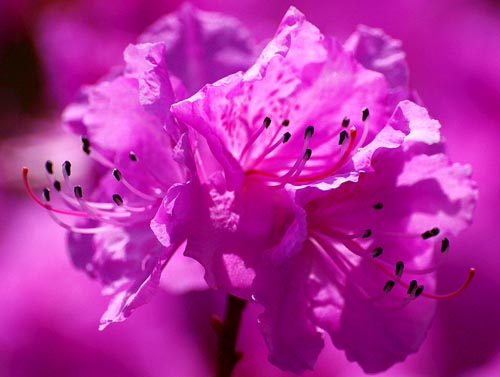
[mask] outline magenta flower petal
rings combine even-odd
[[[356,60],[362,64],[366,68],[382,73],[388,82],[390,89],[390,103],[394,106],[400,101],[410,97],[409,86],[409,74],[406,60],[401,41],[392,38],[386,34],[380,29],[372,28],[362,25],[360,25],[344,44],[345,48],[353,53]]]
[[[210,12],[197,9],[189,4],[183,4],[177,12],[164,16],[147,29],[139,38],[139,42],[162,42],[166,47],[166,58],[169,63],[169,70],[185,84],[189,93],[193,93],[207,83],[213,82],[231,73],[247,69],[249,64],[255,59],[254,45],[249,33],[238,20],[222,13]]]
[[[323,335],[312,320],[309,312],[310,300],[310,274],[312,261],[309,252],[305,251],[300,254],[289,258],[286,263],[279,266],[271,265],[260,268],[254,283],[254,291],[255,299],[266,308],[264,313],[259,316],[259,327],[265,338],[269,351],[269,361],[282,369],[296,373],[301,373],[307,370],[313,370],[317,357],[324,346]]]
[[[229,186],[241,184],[241,180],[233,182],[229,181],[239,169],[254,179],[270,182],[302,184],[319,180],[336,172],[350,161],[351,152],[358,146],[366,144],[385,124],[392,111],[387,105],[389,98],[388,87],[383,75],[363,68],[355,59],[336,42],[325,37],[295,8],[291,8],[285,16],[274,38],[263,51],[256,64],[243,74],[237,73],[204,88],[192,97],[173,105],[172,111],[179,120],[193,128],[206,138],[211,151],[222,166],[227,176]],[[302,163],[307,149],[311,149],[313,157],[306,164]],[[346,118],[353,120],[349,127],[349,121],[343,124]]]
[[[371,170],[361,173],[357,182],[346,182],[334,190],[320,191],[315,188],[305,188],[297,191],[297,199],[307,212],[309,238],[315,247],[314,253],[320,255],[322,262],[311,268],[310,274],[318,280],[312,298],[312,317],[318,326],[329,332],[336,346],[345,350],[349,360],[357,361],[367,372],[380,372],[418,350],[433,317],[434,305],[427,293],[416,294],[416,289],[422,285],[424,292],[434,292],[434,272],[450,246],[450,238],[469,224],[477,195],[475,184],[470,179],[470,169],[466,166],[451,164],[443,152],[438,130],[440,124],[429,118],[425,110],[409,102],[402,102],[389,122],[389,128],[398,128],[406,134],[399,148],[377,147],[371,154]],[[366,149],[379,145],[381,132]],[[410,280],[415,280],[418,285],[410,292]],[[305,246],[303,253],[311,252]]]

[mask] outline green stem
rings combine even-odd
[[[236,344],[243,311],[246,305],[247,301],[228,294],[224,322],[216,326],[216,330],[218,337],[217,366],[217,377],[230,377],[237,363],[242,357],[242,353],[236,351]]]

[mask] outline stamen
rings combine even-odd
[[[88,155],[89,155],[91,151],[90,150],[90,144],[89,139],[83,136],[81,137],[82,143],[82,150]]]
[[[310,125],[306,128],[305,132],[305,136],[304,134],[305,139],[311,138],[314,133],[314,126]]]
[[[63,166],[63,174],[65,174],[68,178],[71,174],[71,163],[69,161],[65,161],[62,166]]]
[[[61,191],[61,185],[60,181],[56,180],[53,182],[53,186],[58,192]]]
[[[442,239],[441,246],[441,252],[443,253],[447,251],[449,247],[450,243],[448,239],[448,237],[447,239],[446,237]]]
[[[113,171],[113,175],[118,182],[120,182],[122,176],[120,171],[119,170],[115,168]]]
[[[284,144],[289,141],[290,137],[291,139],[291,134],[290,132],[286,132],[283,137],[283,139],[282,143]]]
[[[48,174],[52,175],[53,173],[53,162],[49,160],[47,160],[45,164],[45,168]]]
[[[407,293],[410,295],[414,295],[417,288],[418,288],[418,284],[416,280],[412,280],[409,285]]]
[[[438,235],[440,232],[439,228],[436,227],[421,234],[421,237],[424,239],[428,239]]]
[[[349,134],[349,143],[342,144],[342,149],[340,157],[338,161],[330,168],[326,171],[314,174],[304,176],[296,178],[296,182],[304,182],[321,179],[329,176],[332,174],[345,164],[350,156],[354,148],[354,141],[356,137],[357,132],[355,127],[351,127]]]
[[[342,127],[347,128],[349,126],[350,122],[350,118],[346,116],[345,116],[343,120],[342,121]]]
[[[304,160],[307,161],[311,158],[312,152],[312,150],[308,148],[308,150],[307,148],[304,154]]]
[[[422,294],[424,290],[424,287],[425,286],[421,285],[415,290],[414,295],[415,297],[419,297],[421,294],[422,296]]]
[[[383,208],[383,203],[379,202],[374,205],[373,206],[374,209],[379,210]]]
[[[134,162],[137,162],[138,160],[136,154],[132,151],[130,151],[129,155],[129,159]]]
[[[343,144],[345,140],[349,138],[349,136],[347,132],[348,131],[342,130],[339,136],[339,143],[337,144],[341,145]]]
[[[244,158],[246,158],[246,155],[259,136],[261,135],[264,130],[268,129],[271,123],[271,119],[269,117],[265,117],[262,125],[248,140],[244,147],[243,148],[240,154],[239,160],[242,164]]]
[[[74,193],[76,198],[78,199],[82,199],[83,196],[82,187],[78,185],[77,185],[75,186],[74,187]]]
[[[82,217],[89,217],[89,214],[85,212],[66,210],[62,210],[55,208],[48,204],[41,201],[34,193],[29,183],[28,178],[29,169],[27,167],[23,167],[23,182],[28,193],[33,200],[38,204],[48,210],[58,213],[75,216]]]
[[[145,193],[133,186],[126,178],[122,176],[120,171],[118,169],[114,169],[113,174],[114,176],[118,181],[117,174],[119,178],[119,182],[120,182],[130,191],[134,194],[140,197],[149,201],[154,201],[161,197],[162,197],[162,195],[161,191],[159,192],[155,192],[156,196]]]
[[[455,291],[452,292],[447,294],[441,295],[437,294],[423,293],[422,296],[425,297],[433,299],[448,299],[453,298],[457,296],[463,292],[470,284],[474,276],[476,271],[475,268],[470,268],[467,276],[465,281],[462,286]]]
[[[372,257],[375,258],[379,256],[383,253],[383,248],[381,247],[377,247],[373,249]]]
[[[266,129],[270,127],[271,123],[271,119],[269,117],[265,117],[263,122],[264,126]]]
[[[123,201],[122,197],[118,194],[113,194],[112,199],[113,197],[113,200],[117,206],[122,206],[124,202]]]
[[[404,270],[404,263],[401,261],[399,261],[396,263],[395,274],[398,278],[401,278],[402,275]]]
[[[371,236],[372,234],[372,230],[370,229],[366,229],[361,237],[361,238],[365,239]]]
[[[44,188],[43,191],[43,195],[46,201],[49,202],[50,202],[50,189],[48,188]]]
[[[363,122],[366,121],[369,115],[369,109],[365,107],[365,108],[362,109],[362,120]]]
[[[392,280],[388,280],[385,284],[383,289],[384,293],[388,293],[394,288],[395,284],[396,283]]]

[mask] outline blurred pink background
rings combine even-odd
[[[181,1],[97,0],[65,1],[1,0],[0,6],[0,208],[2,212],[0,232],[0,270],[3,282],[0,297],[0,376],[207,376],[212,372],[216,340],[209,324],[210,314],[222,314],[222,297],[214,292],[199,292],[177,297],[163,292],[124,323],[112,326],[101,334],[97,330],[98,320],[108,301],[101,296],[98,284],[72,268],[64,247],[64,233],[44,212],[28,199],[21,185],[21,168],[24,164],[41,171],[46,158],[76,149],[58,127],[58,112],[75,96],[80,85],[93,83],[114,65],[120,64],[122,51],[146,26],[165,13],[175,10]],[[402,41],[410,68],[411,82],[431,114],[441,122],[451,158],[455,161],[471,164],[481,192],[473,226],[454,241],[453,252],[439,274],[439,290],[452,290],[461,284],[470,266],[478,268],[475,280],[465,293],[452,300],[440,302],[436,319],[421,352],[381,375],[389,376],[491,376],[500,372],[500,264],[499,260],[500,234],[496,227],[500,210],[500,147],[500,2],[483,0],[391,0],[380,2],[355,0],[347,1],[218,1],[201,0],[190,2],[203,9],[225,12],[241,19],[258,42],[270,38],[289,5],[294,5],[325,33],[344,41],[359,23],[381,28]],[[251,308],[245,313],[239,346],[245,356],[236,369],[235,376],[288,376],[267,363],[265,346],[255,324],[259,308]],[[361,368],[346,361],[342,352],[335,350],[329,341],[311,376],[362,376]]]

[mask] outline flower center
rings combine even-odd
[[[369,116],[368,108],[363,108],[362,113],[363,131],[360,135],[356,126],[350,126],[351,121],[347,116],[341,122],[338,137],[338,144],[330,140],[312,140],[316,128],[309,124],[303,132],[302,142],[295,138],[296,132],[287,131],[283,132],[283,128],[294,128],[293,122],[287,119],[274,124],[270,117],[265,117],[260,127],[251,135],[246,143],[242,148],[239,157],[239,161],[245,172],[246,176],[265,181],[268,185],[280,188],[287,184],[303,185],[323,179],[334,174],[348,162],[356,149],[362,146],[366,139],[369,128],[368,122]],[[322,156],[315,156],[313,152],[316,147],[324,151]],[[308,164],[311,159],[313,164]]]
[[[376,276],[367,277],[370,287],[374,284],[380,286],[380,293],[374,294],[363,283],[356,286],[358,293],[368,300],[376,302],[383,300],[391,300],[389,307],[396,309],[403,308],[410,302],[419,297],[425,297],[429,299],[449,299],[461,294],[471,282],[475,274],[475,268],[470,269],[464,282],[457,290],[444,294],[437,294],[425,292],[424,285],[418,283],[418,276],[432,273],[442,266],[450,250],[450,240],[446,237],[442,237],[439,242],[435,242],[441,233],[438,227],[426,230],[418,234],[394,232],[376,229],[376,227],[353,232],[347,231],[326,218],[332,216],[329,214],[309,224],[309,240],[321,255],[330,272],[329,276],[340,286],[344,286],[351,271],[355,268],[364,260],[371,264],[389,278],[385,281]],[[394,263],[394,252],[391,253],[393,257],[385,258],[385,251],[383,247],[377,244],[378,236],[391,239],[417,238],[435,245],[434,250],[440,255],[434,265],[418,268],[408,268],[411,263],[398,260]],[[373,209],[378,211],[384,209],[384,204],[380,202],[373,204]]]
[[[72,177],[72,165],[70,161],[65,161],[61,167],[62,180],[55,179],[54,164],[49,159],[45,164],[46,177],[48,184],[43,190],[41,199],[36,195],[29,183],[28,176],[29,171],[28,167],[23,167],[23,180],[28,193],[35,202],[44,207],[55,222],[64,228],[73,232],[85,234],[93,234],[105,231],[111,226],[126,226],[143,221],[148,221],[152,216],[151,211],[155,209],[157,204],[166,193],[162,183],[149,168],[145,168],[146,162],[140,165],[141,174],[149,175],[150,181],[158,183],[156,185],[144,190],[137,187],[128,179],[122,173],[112,162],[99,152],[97,148],[92,148],[88,139],[82,136],[82,148],[85,153],[102,165],[113,168],[112,174],[118,184],[116,188],[121,194],[116,192],[109,196],[110,200],[106,201],[107,194],[101,194],[100,191],[107,191],[100,187],[98,191],[94,188],[92,193],[87,199],[81,185],[74,184]],[[61,219],[58,215],[62,215],[75,219],[88,219],[87,226],[81,227]],[[134,164],[139,164],[140,160],[135,153],[131,151],[128,158]],[[55,198],[67,208],[61,208],[51,205]],[[93,201],[90,196],[100,198],[104,197],[105,201]],[[56,191],[56,197],[52,197],[51,187]]]

